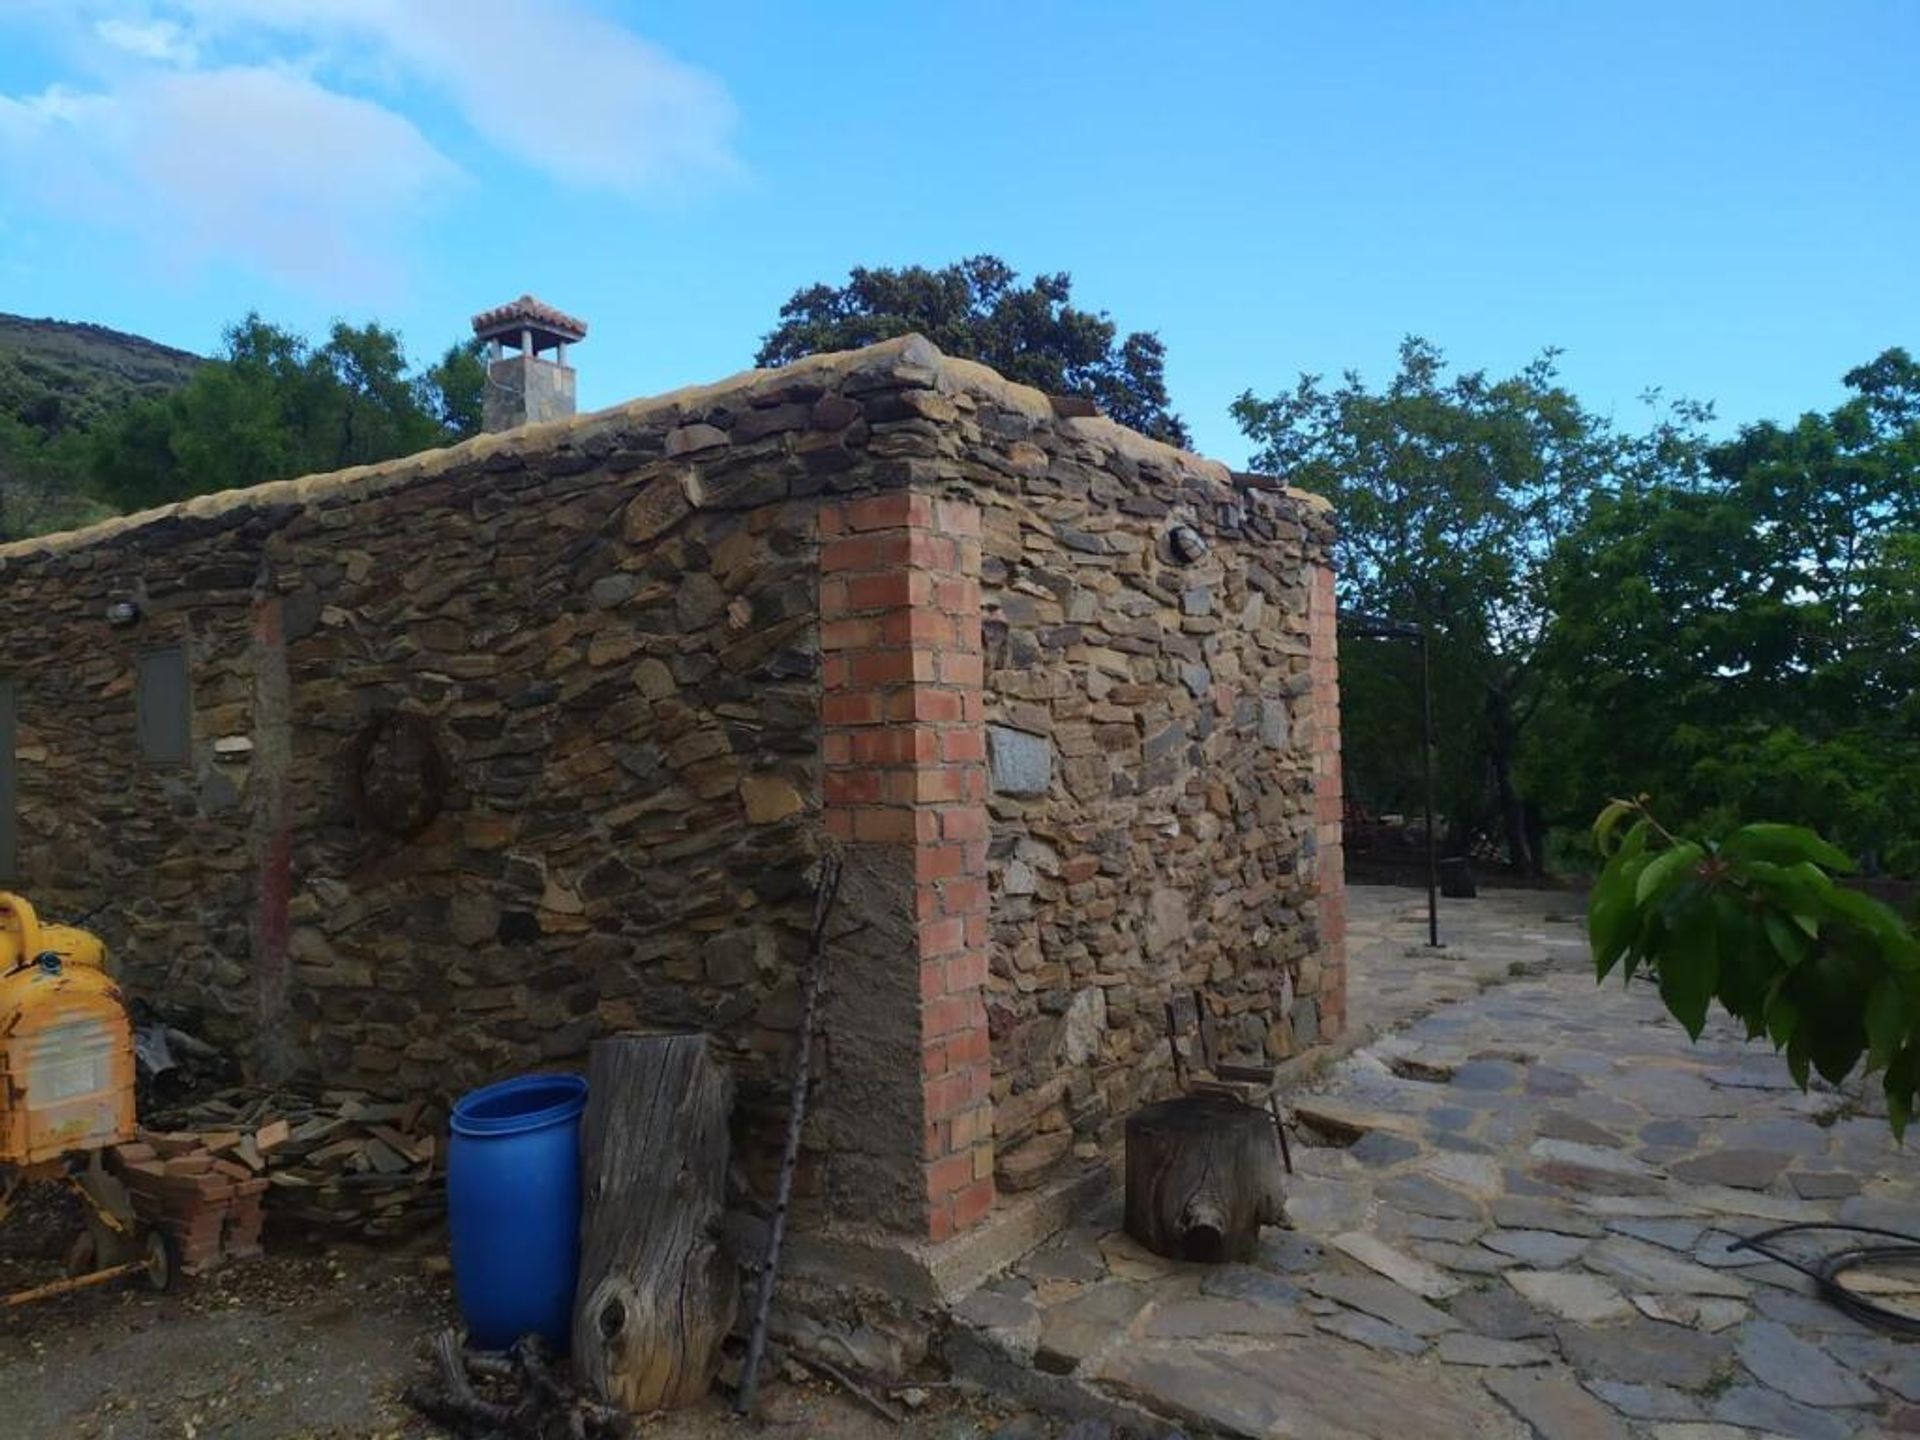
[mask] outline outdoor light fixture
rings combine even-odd
[[[1174,527],[1169,533],[1169,545],[1173,558],[1180,564],[1193,564],[1208,554],[1209,544],[1202,535],[1191,526],[1182,524]]]
[[[119,599],[110,602],[106,607],[105,616],[108,623],[115,627],[125,627],[137,623],[143,613],[138,603],[130,599]]]

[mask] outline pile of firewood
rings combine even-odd
[[[452,1329],[437,1334],[432,1344],[433,1381],[409,1386],[405,1398],[419,1412],[464,1440],[622,1440],[634,1434],[634,1418],[625,1412],[581,1397],[537,1335],[525,1336],[504,1353],[464,1350]]]
[[[444,1110],[424,1100],[386,1102],[359,1091],[331,1089],[312,1095],[242,1088],[220,1090],[158,1116],[176,1130],[195,1132],[206,1149],[265,1175],[270,1184],[268,1208],[273,1216],[372,1238],[386,1238],[412,1233],[444,1213]]]

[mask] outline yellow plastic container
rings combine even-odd
[[[130,1140],[134,1132],[134,1058],[130,1022],[118,987],[105,972],[105,945],[90,932],[65,926],[41,925],[32,906],[22,897],[0,891],[0,1164],[25,1165]]]

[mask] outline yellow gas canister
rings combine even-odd
[[[130,1140],[134,1132],[134,1058],[130,1022],[119,990],[105,971],[106,949],[97,937],[81,929],[40,923],[32,906],[23,897],[0,891],[0,1164],[23,1165]]]

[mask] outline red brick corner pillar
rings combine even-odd
[[[1346,943],[1347,912],[1343,841],[1343,791],[1335,578],[1332,566],[1323,563],[1309,566],[1310,665],[1318,917],[1321,957],[1321,989],[1318,999],[1322,1037],[1341,1035],[1346,1026],[1347,992]]]
[[[865,997],[872,1009],[912,1013],[868,1014],[875,1044],[888,1031],[907,1044],[890,1049],[895,1074],[861,1076],[882,1115],[898,1116],[908,1090],[919,1133],[908,1157],[898,1146],[863,1157],[868,1167],[911,1165],[911,1187],[891,1173],[883,1189],[901,1200],[865,1217],[938,1241],[979,1221],[994,1203],[991,1062],[984,994],[988,968],[987,818],[980,610],[980,515],[975,505],[901,492],[821,505],[820,532],[824,821],[867,879],[852,916],[889,938]]]

